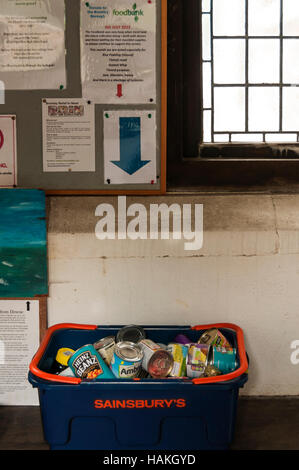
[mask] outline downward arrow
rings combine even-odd
[[[140,117],[119,117],[120,139],[120,161],[112,161],[112,163],[130,175],[134,174],[141,168],[150,162],[150,160],[141,160],[141,124]]]
[[[122,84],[118,84],[117,87],[117,92],[116,96],[120,97],[119,98],[123,96],[122,91]]]

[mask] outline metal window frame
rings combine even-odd
[[[202,123],[200,112],[202,108],[201,45],[199,39],[201,35],[201,2],[197,0],[188,0],[188,8],[186,8],[186,0],[163,0],[168,2],[168,93],[167,152],[167,191],[224,192],[236,192],[240,193],[254,191],[284,193],[299,192],[299,163],[295,147],[291,144],[285,145],[277,144],[270,146],[266,144],[260,145],[233,144],[206,146],[201,149]]]

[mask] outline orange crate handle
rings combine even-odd
[[[42,371],[38,368],[38,364],[42,357],[45,351],[51,337],[53,333],[60,329],[68,328],[69,329],[76,329],[93,330],[97,328],[97,325],[90,325],[67,323],[60,323],[62,324],[57,324],[47,329],[46,333],[40,345],[38,350],[34,356],[29,366],[29,370],[36,376],[42,379],[54,382],[66,383],[71,384],[79,384],[81,381],[81,379],[76,377],[66,377],[58,375],[47,373]]]
[[[240,367],[234,371],[230,373],[221,376],[198,378],[192,379],[192,382],[197,385],[211,383],[224,382],[235,379],[247,372],[248,368],[248,362],[245,347],[243,331],[240,327],[234,324],[230,323],[216,323],[218,324],[198,325],[191,327],[191,329],[196,330],[204,330],[212,328],[218,328],[216,329],[224,328],[231,329],[235,331],[237,336],[237,343],[240,362]]]

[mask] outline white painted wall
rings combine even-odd
[[[230,195],[182,196],[175,195],[156,198],[127,198],[127,205],[137,202],[148,205],[154,202],[204,204],[204,246],[199,252],[184,252],[183,241],[123,240],[100,241],[95,236],[95,226],[98,219],[94,216],[97,205],[103,202],[117,206],[117,197],[51,197],[48,202],[49,228],[48,240],[50,295],[48,302],[48,315],[49,325],[62,322],[106,324],[199,324],[223,321],[236,323],[244,329],[247,352],[250,358],[249,380],[242,393],[246,395],[297,395],[299,390],[299,366],[291,363],[291,342],[299,338],[299,196],[275,196],[258,194],[239,196]]]

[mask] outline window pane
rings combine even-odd
[[[211,0],[202,0],[202,12],[210,12],[211,6]]]
[[[211,63],[204,63],[203,66],[203,108],[210,108],[211,106]]]
[[[215,134],[214,138],[214,142],[217,143],[224,143],[229,142],[229,134]]]
[[[283,47],[284,51],[283,56],[283,73],[284,83],[291,84],[299,84],[299,39],[285,39],[283,42]]]
[[[249,20],[248,29],[250,36],[278,36],[280,33],[280,0],[248,0],[248,16]]]
[[[211,40],[210,19],[210,15],[202,15],[202,55],[203,60],[210,60],[211,58]]]
[[[279,87],[251,87],[249,90],[249,131],[279,131]]]
[[[233,134],[231,137],[231,142],[240,142],[244,143],[249,142],[263,142],[263,134]]]
[[[203,131],[204,135],[203,138],[204,142],[208,143],[211,142],[212,139],[211,134],[211,115],[212,115],[211,111],[204,111],[203,114],[204,119],[203,120]]]
[[[283,91],[283,131],[294,131],[296,132],[299,128],[299,88],[289,87],[285,87]]]
[[[215,83],[239,84],[245,82],[245,40],[239,39],[219,39],[214,41],[213,45],[214,51],[214,79]]]
[[[224,36],[236,36],[245,34],[245,0],[213,0],[213,32],[215,36],[219,35]]]
[[[245,131],[245,89],[242,87],[217,87],[214,91],[214,115],[215,131]]]
[[[265,138],[266,142],[278,143],[293,142],[297,142],[297,134],[266,134]]]
[[[249,83],[278,83],[280,76],[280,41],[277,39],[251,39],[249,42]]]
[[[286,36],[299,36],[299,4],[298,0],[283,0],[283,34]]]

